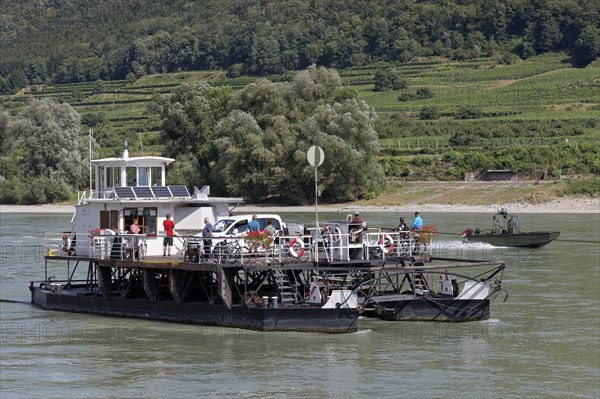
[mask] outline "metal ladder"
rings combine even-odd
[[[415,273],[411,276],[413,276],[412,284],[413,286],[414,292],[417,292],[417,290],[421,290],[421,293],[425,292],[429,292],[429,288],[425,279],[422,273]]]
[[[284,270],[273,270],[273,275],[274,281],[281,299],[281,304],[292,304],[298,301],[298,295],[297,290],[293,287],[288,275]]]

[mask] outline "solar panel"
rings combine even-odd
[[[152,198],[155,196],[150,188],[151,187],[143,186],[137,186],[132,188],[137,198]]]
[[[166,186],[154,186],[151,188],[153,192],[155,197],[160,198],[171,198],[172,196],[170,191],[168,187]]]
[[[134,191],[133,193],[132,187],[115,187],[114,189],[116,194],[118,198],[135,198]]]
[[[169,186],[169,188],[174,197],[190,197],[189,191],[188,190],[186,186]]]

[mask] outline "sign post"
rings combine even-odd
[[[318,189],[317,168],[323,163],[324,159],[324,153],[322,149],[318,146],[313,146],[308,149],[307,154],[307,158],[310,165],[314,166],[315,170],[315,206],[316,224],[316,228],[319,229],[318,214]]]

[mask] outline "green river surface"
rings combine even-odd
[[[71,214],[0,214],[0,398],[182,398],[186,397],[243,398],[600,398],[600,214],[521,214],[521,230],[561,230],[559,240],[537,250],[500,248],[462,243],[459,233],[468,227],[491,228],[491,214],[457,213],[424,213],[425,225],[435,225],[443,234],[436,239],[435,251],[437,255],[506,260],[503,285],[510,295],[504,303],[504,293],[491,305],[491,320],[470,323],[392,322],[360,318],[358,333],[338,335],[286,332],[261,332],[41,310],[30,304],[29,281],[43,279],[44,267],[41,246],[45,232],[69,230]],[[370,227],[396,227],[399,213],[372,212],[361,215]],[[315,213],[281,213],[285,222],[314,223]],[[338,220],[346,216],[319,212],[319,222]]]

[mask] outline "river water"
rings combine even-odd
[[[0,214],[0,353],[0,395],[1,399],[28,397],[176,398],[204,396],[218,398],[338,398],[361,397],[388,398],[600,398],[600,215],[530,214],[521,215],[522,230],[560,229],[560,240],[538,250],[518,250],[461,243],[458,233],[468,227],[491,227],[491,214],[424,214],[425,225],[435,225],[442,233],[435,250],[442,255],[506,260],[503,286],[510,292],[507,301],[492,302],[490,321],[467,323],[387,322],[360,318],[358,333],[335,335],[311,333],[260,332],[46,311],[30,306],[29,281],[43,278],[43,260],[38,245],[47,231],[68,231],[70,215],[30,214]],[[392,213],[364,213],[369,226],[395,227],[399,215]],[[281,214],[285,221],[314,222],[314,213]],[[346,215],[319,213],[319,221],[338,220]]]

